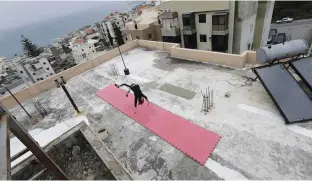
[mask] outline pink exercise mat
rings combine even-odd
[[[115,85],[110,85],[97,92],[97,96],[98,96],[136,121],[178,149],[201,164],[204,165],[208,157],[209,157],[220,138],[218,134],[205,129],[195,124],[152,103],[148,105],[146,101],[143,105],[137,105],[137,114],[134,113],[134,95],[130,94],[126,97],[127,92],[114,86]]]

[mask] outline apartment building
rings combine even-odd
[[[258,13],[258,1],[183,1],[169,0],[161,3],[160,7],[163,11],[163,13],[159,15],[159,22],[162,27],[162,35],[163,41],[175,42],[176,44],[179,40],[178,35],[180,35],[180,42],[182,47],[194,49],[232,53],[239,54],[246,50],[250,50],[254,48],[255,30],[256,25],[260,27],[268,28],[271,20],[271,13],[273,10],[270,6],[266,6],[265,9],[266,13]],[[257,17],[264,21],[256,21]],[[267,36],[265,32],[264,37]],[[263,38],[262,34],[261,39]]]
[[[116,45],[117,45],[117,41],[115,39],[116,36],[114,31],[113,24],[115,24],[122,32],[122,35],[124,42],[128,42],[132,40],[130,36],[129,36],[125,33],[122,30],[125,28],[125,24],[132,21],[133,19],[137,17],[137,15],[135,12],[131,11],[130,11],[126,13],[114,12],[116,13],[111,13],[110,15],[106,16],[104,20],[96,24],[97,28],[98,28],[100,33],[101,33],[101,38],[104,38],[108,43],[109,41],[109,34],[113,39],[113,44]]]
[[[72,54],[74,59],[77,64],[90,60],[96,56],[98,51],[103,51],[103,47],[99,41],[99,40],[90,39],[88,40],[83,39],[79,39],[72,43],[73,44],[69,47],[72,49]]]
[[[4,73],[5,71],[5,66],[7,63],[7,58],[3,56],[1,56],[0,59],[0,74]]]
[[[168,42],[181,43],[181,36],[178,17],[178,13],[176,12],[172,12],[166,11],[159,15],[158,20],[159,24],[162,24],[161,29],[162,37],[164,42]]]
[[[52,54],[44,53],[43,53],[37,57],[33,58],[23,58],[15,60],[12,64],[14,68],[24,80],[26,82],[30,81],[31,83],[35,83],[42,80],[55,74],[55,72],[53,68],[52,69],[52,65],[55,61],[55,59]]]

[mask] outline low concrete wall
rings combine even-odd
[[[246,60],[246,64],[253,64],[253,65],[258,63],[257,60],[256,55],[256,51],[247,51],[248,55],[248,56]]]
[[[19,101],[22,102],[37,96],[41,93],[50,89],[56,87],[55,81],[54,80],[62,76],[63,76],[65,80],[68,80],[76,76],[97,66],[102,63],[115,57],[119,55],[119,52],[117,48],[115,48],[94,59],[80,64],[47,78],[32,85],[31,87],[27,88],[15,93],[14,94]],[[1,102],[8,110],[18,104],[16,102],[11,95],[8,95],[0,99]],[[126,52],[138,46],[137,44],[137,40],[136,40],[125,44],[121,46],[120,47],[121,52]]]
[[[241,55],[239,55],[223,53],[208,51],[189,49],[173,47],[170,50],[171,57],[184,59],[194,61],[198,61],[228,66],[230,67],[243,68],[245,63],[245,57]]]
[[[137,40],[138,46],[140,47],[144,47],[154,49],[165,51],[171,52],[170,51],[170,50],[172,47],[176,47],[176,46],[180,47],[180,45],[176,43],[161,42],[155,41],[141,40]]]
[[[176,43],[160,42],[144,40],[137,40],[138,42],[138,46],[143,47],[160,50],[163,51],[167,51],[172,56],[170,57],[184,59],[192,61],[198,61],[210,63],[227,66],[231,67],[242,68],[247,64],[255,64],[257,63],[256,58],[256,53],[253,51],[246,51],[241,54],[242,55],[224,53],[209,51],[207,51],[191,49],[180,48],[180,45]]]

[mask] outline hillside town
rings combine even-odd
[[[113,12],[105,16],[102,21],[81,28],[68,34],[68,36],[55,39],[49,46],[43,48],[43,52],[37,57],[28,57],[24,55],[16,56],[10,60],[6,57],[0,57],[0,71],[3,78],[3,84],[7,86],[15,92],[27,86],[35,83],[78,64],[88,61],[97,57],[116,46],[120,46],[135,39],[139,39],[166,42],[178,43],[185,48],[213,51],[236,54],[240,54],[247,50],[253,50],[271,44],[271,39],[274,39],[273,43],[283,38],[281,33],[277,36],[277,29],[271,29],[271,17],[273,13],[274,1],[267,3],[261,2],[236,2],[238,10],[232,9],[220,11],[212,1],[212,6],[203,8],[200,3],[194,4],[190,10],[190,2],[177,2],[173,1],[160,3],[158,2],[150,1],[134,6],[129,12]],[[4,88],[0,89],[1,96],[6,95]],[[245,8],[249,8],[249,13],[242,13]],[[284,35],[286,41],[289,35]],[[310,38],[307,38],[309,44],[311,44]],[[310,36],[310,30],[306,33]],[[235,18],[235,14],[240,18]]]

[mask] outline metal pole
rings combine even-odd
[[[72,105],[77,112],[77,113],[81,113],[80,112],[78,109],[78,108],[75,103],[71,96],[67,90],[64,84],[62,83],[61,82],[61,86],[64,91],[66,95],[70,101]]]
[[[211,96],[212,106],[213,108],[213,88],[211,91]]]
[[[118,49],[122,60],[124,65],[125,70],[126,68],[126,66],[124,61],[123,58],[122,54],[120,50],[119,46],[118,44]]]
[[[208,93],[208,109],[212,108],[211,107],[210,100],[210,87],[207,89],[209,90]]]
[[[21,104],[17,99],[12,93],[6,86],[4,86],[5,88],[15,100],[19,105],[25,112],[29,117],[29,118],[33,118],[32,117]]]
[[[10,180],[11,178],[11,169],[10,150],[10,144],[9,125],[9,121],[7,118],[8,116],[4,114],[2,114],[6,112],[2,109],[1,113],[0,124],[0,140],[1,138],[0,145],[0,180]]]
[[[10,129],[13,134],[33,153],[49,170],[53,172],[58,179],[63,180],[68,180],[67,176],[65,174],[51,159],[37,143],[20,124],[20,123],[10,116]]]

